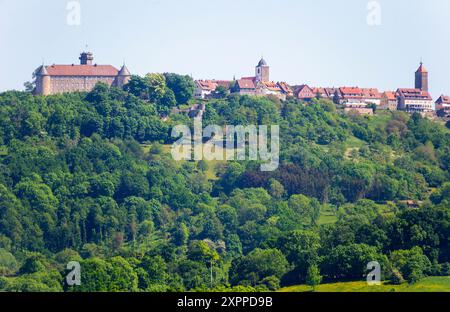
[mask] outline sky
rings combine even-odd
[[[87,49],[94,53],[94,63],[109,64],[119,67],[125,62],[132,73],[142,75],[151,72],[173,72],[192,75],[194,79],[230,79],[253,75],[254,69],[262,55],[271,67],[271,80],[325,87],[344,86],[377,87],[381,90],[394,90],[400,87],[414,87],[414,73],[422,59],[430,74],[430,90],[434,98],[450,93],[450,0],[269,0],[79,0],[79,15],[73,0],[0,0],[0,91],[23,88],[23,82],[31,80],[32,71],[42,64],[78,64],[79,53]]]

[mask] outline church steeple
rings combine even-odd
[[[270,79],[270,68],[267,64],[267,62],[263,59],[265,58],[261,58],[261,59],[256,67],[255,71],[256,81],[259,82],[268,82]]]

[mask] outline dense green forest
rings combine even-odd
[[[307,104],[291,98],[284,102],[274,99],[222,94],[206,102],[203,124],[236,125],[280,125],[281,161],[279,169],[273,172],[260,172],[258,162],[175,162],[166,148],[175,139],[170,137],[172,126],[192,122],[185,114],[173,112],[172,108],[198,103],[191,98],[195,86],[189,77],[172,74],[153,74],[145,77],[134,77],[122,91],[99,83],[91,93],[74,93],[44,97],[13,91],[0,94],[0,291],[141,291],[234,290],[253,291],[276,290],[283,286],[352,280],[364,281],[368,262],[377,261],[382,265],[383,279],[393,284],[414,283],[427,276],[450,276],[450,132],[446,127],[415,114],[411,116],[401,112],[379,112],[373,117],[345,115],[330,101],[318,98]],[[66,284],[67,264],[71,261],[81,262],[81,286],[70,287]]]

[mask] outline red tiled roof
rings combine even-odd
[[[339,90],[344,94],[362,94],[362,89],[357,87],[343,87]]]
[[[200,88],[204,90],[215,91],[218,86],[223,86],[221,87],[229,88],[232,82],[231,81],[221,80],[197,80],[195,81]]]
[[[214,82],[218,85],[223,87],[228,88],[231,86],[232,81],[224,80],[214,80]]]
[[[295,92],[296,96],[300,99],[309,99],[315,96],[316,95],[311,88],[307,85],[300,85],[296,90]]]
[[[217,83],[211,80],[199,80],[195,82],[200,86],[201,89],[205,90],[214,91],[217,87]]]
[[[247,79],[239,79],[241,80],[237,80],[238,87],[241,89],[255,89],[255,84],[254,86],[253,80]]]
[[[381,95],[377,88],[362,88],[363,96],[366,98],[377,99],[381,98]]]
[[[340,88],[336,88],[332,87],[334,88],[325,88],[325,91],[329,98],[330,97],[334,97],[336,93],[337,90],[339,97],[341,94],[341,93],[339,89]]]
[[[436,103],[441,104],[446,104],[450,105],[450,96],[442,95],[441,95],[436,102]]]
[[[278,82],[278,84],[282,91],[288,94],[293,94],[292,88],[285,82]]]
[[[46,67],[47,71],[50,76],[117,76],[119,71],[119,70],[114,67],[110,65],[52,65]]]
[[[397,92],[391,91],[387,91],[383,93],[388,100],[397,100],[396,93]]]
[[[326,94],[325,89],[320,87],[315,87],[313,88],[312,89],[315,94]]]
[[[362,99],[364,95],[362,89],[357,87],[344,87],[340,88],[340,90],[341,93],[344,98],[349,98]]]
[[[414,100],[414,99],[421,100],[432,100],[432,98],[429,92],[425,91],[420,90],[422,89],[401,88],[396,91],[401,95],[407,99]]]
[[[276,83],[272,82],[262,82],[262,85],[269,90],[273,91],[277,91],[280,92],[281,90],[280,86]]]

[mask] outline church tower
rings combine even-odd
[[[270,67],[267,65],[266,61],[262,58],[256,67],[255,77],[257,82],[266,82],[270,81],[269,76],[270,71]]]
[[[429,91],[428,84],[428,72],[423,65],[423,63],[421,62],[419,67],[415,74],[415,88],[424,91],[428,92]]]

